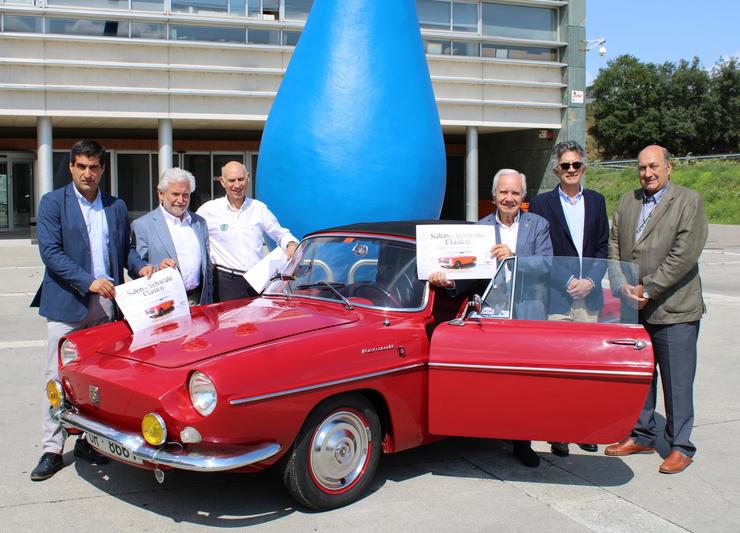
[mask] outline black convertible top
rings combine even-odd
[[[306,237],[327,232],[349,233],[388,234],[386,235],[405,237],[415,239],[416,235],[416,225],[423,225],[450,224],[470,224],[470,222],[458,220],[435,220],[431,219],[425,220],[394,221],[374,222],[366,222],[340,226],[320,230],[309,233]]]

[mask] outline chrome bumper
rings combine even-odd
[[[69,410],[60,409],[51,414],[65,429],[74,428],[110,440],[127,449],[139,458],[147,462],[176,469],[205,472],[224,471],[241,468],[267,459],[279,452],[281,448],[280,444],[272,442],[240,447],[225,445],[220,449],[214,449],[203,452],[182,449],[174,453],[148,444],[141,435],[116,429]]]

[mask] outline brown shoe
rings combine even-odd
[[[692,458],[676,450],[672,450],[667,458],[664,460],[659,469],[660,472],[666,474],[672,474],[679,473],[686,469],[692,462]]]
[[[655,449],[652,447],[647,447],[636,444],[632,438],[628,437],[620,442],[606,447],[605,452],[604,453],[609,456],[625,456],[635,454],[647,454],[654,453]]]

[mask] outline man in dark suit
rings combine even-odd
[[[160,268],[170,267],[177,268],[182,276],[190,305],[207,304],[213,302],[212,289],[212,273],[209,259],[208,230],[205,219],[188,210],[190,196],[195,188],[195,178],[191,173],[179,168],[172,168],[164,171],[159,181],[157,189],[161,205],[132,223],[132,242],[139,256],[148,263]]]
[[[99,190],[99,184],[105,170],[105,148],[93,140],[81,140],[71,148],[69,168],[73,182],[43,196],[38,209],[37,232],[40,254],[46,268],[42,284],[30,306],[39,308],[39,314],[47,318],[48,340],[47,364],[44,383],[58,378],[58,346],[60,338],[72,331],[100,324],[112,320],[116,311],[114,302],[115,286],[123,282],[123,266],[129,264],[139,275],[148,275],[151,271],[130,246],[127,208],[124,202]],[[31,473],[31,480],[38,481],[48,479],[63,467],[62,453],[64,442],[58,425],[50,418],[47,398],[43,395],[42,442],[43,454],[37,466]],[[74,455],[98,463],[106,462],[105,457],[95,451],[83,438],[75,442]]]
[[[560,183],[551,191],[538,195],[530,201],[529,211],[540,215],[549,221],[549,230],[555,256],[572,257],[573,261],[559,260],[555,269],[551,273],[548,314],[550,320],[566,320],[584,322],[596,322],[603,304],[601,281],[606,271],[606,262],[609,232],[608,220],[604,197],[597,192],[583,187],[582,182],[586,167],[586,151],[575,141],[560,142],[554,147],[552,157],[552,168]],[[552,443],[552,453],[562,457],[569,456],[568,443]],[[593,453],[599,448],[594,444],[580,444],[580,448]]]
[[[622,441],[606,448],[605,453],[612,456],[623,456],[639,453],[654,453],[656,440],[655,417],[657,374],[659,368],[666,409],[665,436],[672,450],[658,470],[666,475],[681,472],[692,462],[696,449],[690,438],[694,418],[693,399],[693,383],[696,371],[699,324],[705,309],[703,301],[698,261],[707,237],[708,228],[701,198],[696,192],[670,182],[672,164],[667,149],[653,144],[642,150],[638,157],[638,169],[641,188],[623,195],[613,218],[608,253],[610,259],[638,263],[639,280],[631,280],[619,269],[610,264],[609,270],[610,282],[624,304],[639,308],[639,317],[651,338],[655,355],[656,371],[642,411],[630,435]]]
[[[497,172],[493,179],[492,193],[496,211],[480,220],[478,224],[496,225],[496,242],[490,249],[491,256],[499,262],[514,255],[522,257],[553,256],[547,220],[536,214],[521,211],[521,205],[526,193],[526,176],[513,169],[502,169]],[[547,269],[537,268],[545,263],[534,267],[540,272],[529,272],[532,282],[519,284],[526,287],[528,293],[520,298],[520,310],[514,309],[515,317],[521,319],[546,319],[545,296],[539,289],[542,284],[537,282],[535,276],[541,276]],[[444,271],[430,273],[428,280],[431,285],[446,288],[454,293],[462,294],[480,290],[486,286],[477,280],[461,280],[457,282],[448,280]],[[513,441],[514,454],[524,466],[535,467],[540,464],[540,457],[532,450],[530,441]],[[529,266],[538,264],[530,261]]]

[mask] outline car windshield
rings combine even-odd
[[[630,263],[603,259],[568,257],[511,257],[500,263],[496,273],[484,293],[480,312],[472,311],[469,316],[481,318],[591,322],[616,322],[630,324],[638,324],[638,310],[628,299],[618,293],[622,285],[636,286],[639,280],[637,266]]]
[[[398,309],[418,309],[424,306],[426,283],[416,277],[416,248],[412,242],[387,238],[343,235],[339,236],[319,236],[308,238],[302,242],[284,272],[290,279],[276,279],[265,289],[264,294],[275,294],[337,301],[359,306]]]

